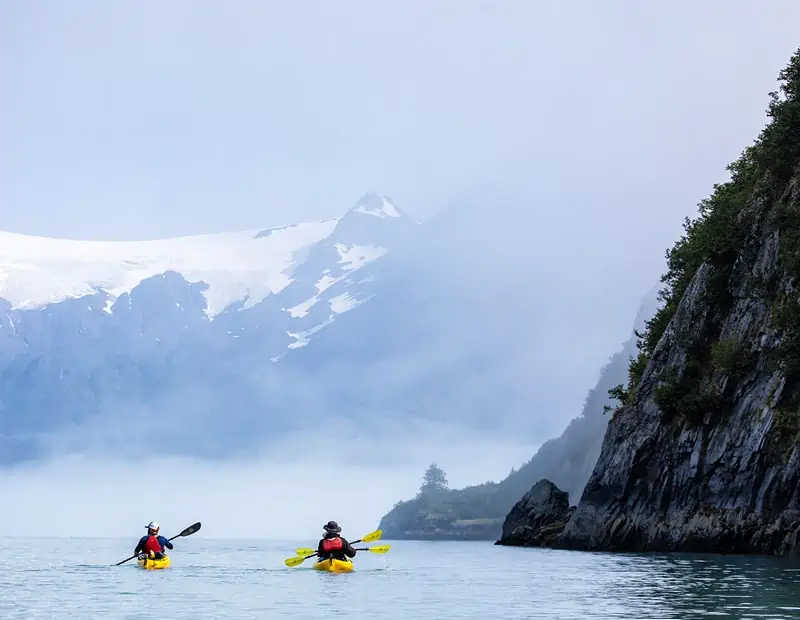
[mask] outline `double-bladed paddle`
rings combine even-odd
[[[169,542],[179,537],[184,537],[189,536],[197,532],[201,527],[201,522],[198,522],[186,528],[178,534],[168,539]],[[134,554],[134,555],[114,565],[118,566],[131,560],[132,559],[136,558],[138,554]]]
[[[360,539],[351,542],[350,544],[353,545],[362,542],[373,542],[379,540],[382,536],[382,530],[376,530],[366,535]],[[296,548],[296,555],[301,556],[312,556],[317,554],[316,550],[311,548]]]
[[[291,567],[297,566],[301,564],[306,560],[317,555],[316,551],[310,548],[298,548],[296,551],[296,556],[285,560],[286,566]],[[362,542],[373,542],[379,540],[382,535],[382,530],[376,530],[351,543],[353,545]],[[367,548],[356,549],[356,551],[368,551],[380,554],[387,553],[391,549],[389,545]]]

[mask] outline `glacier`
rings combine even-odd
[[[562,421],[549,413],[560,406],[559,386],[573,380],[563,368],[555,378],[540,371],[554,366],[552,344],[559,336],[552,328],[550,304],[535,301],[557,292],[561,283],[517,286],[515,273],[526,267],[508,262],[509,250],[487,252],[488,242],[454,236],[452,214],[433,224],[412,219],[388,198],[370,192],[340,217],[290,226],[140,242],[91,242],[41,238],[5,233],[0,238],[0,466],[45,458],[52,454],[96,452],[137,459],[145,453],[217,458],[261,452],[290,434],[317,434],[326,428],[351,429],[352,437],[395,440],[401,428],[425,434],[461,432],[484,439],[519,438],[530,444],[557,433]],[[153,431],[164,439],[151,445]],[[526,250],[517,255],[536,261]]]

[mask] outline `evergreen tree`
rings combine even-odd
[[[423,483],[420,489],[420,494],[429,494],[448,490],[448,481],[445,473],[436,463],[432,463],[426,471],[423,477]]]

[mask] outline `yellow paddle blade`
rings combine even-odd
[[[361,541],[366,543],[375,541],[379,540],[382,536],[382,530],[377,530],[362,537]]]
[[[377,546],[369,548],[367,549],[372,553],[380,554],[384,554],[386,553],[390,550],[391,546],[392,545],[383,545],[381,546]]]
[[[316,549],[306,548],[297,548],[295,553],[299,556],[305,556],[310,555],[316,553]]]
[[[288,567],[292,567],[297,566],[303,563],[306,558],[302,556],[294,556],[296,557],[287,558],[285,561],[285,565]]]

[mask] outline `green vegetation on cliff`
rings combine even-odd
[[[681,376],[663,375],[655,395],[659,407],[669,416],[680,414],[690,420],[700,418],[706,411],[722,411],[728,404],[699,381],[704,369],[712,366],[721,373],[734,375],[744,372],[753,361],[744,346],[733,341],[720,339],[721,321],[734,302],[729,283],[737,263],[736,259],[757,214],[753,204],[774,205],[778,211],[774,233],[780,237],[779,261],[795,280],[790,290],[777,290],[774,282],[763,282],[775,308],[772,325],[782,335],[774,356],[775,362],[785,373],[787,385],[782,394],[782,406],[795,409],[800,399],[800,300],[795,289],[800,276],[800,213],[796,201],[782,200],[783,192],[798,190],[789,183],[800,157],[800,53],[799,49],[779,76],[779,90],[771,92],[767,113],[770,121],[752,145],[744,150],[740,158],[727,167],[731,177],[729,181],[715,185],[712,195],[699,203],[699,217],[684,221],[684,234],[666,254],[667,270],[661,280],[665,285],[658,295],[664,306],[648,321],[637,342],[638,354],[630,363],[627,384],[614,387],[609,394],[623,406],[635,403],[640,379],[695,275],[703,264],[711,268],[711,281],[705,296],[715,311],[706,317],[702,337],[690,347],[686,370]]]
[[[731,180],[715,186],[713,194],[700,205],[700,217],[686,223],[684,236],[668,251],[662,298],[666,305],[648,324],[637,345],[647,364],[631,363],[628,385],[611,390],[622,402],[609,424],[598,460],[580,502],[563,531],[552,544],[561,548],[610,551],[706,552],[736,554],[800,554],[800,222],[800,48],[779,76],[780,89],[770,94],[767,126],[730,168]],[[516,519],[514,527],[526,527],[526,519]]]

